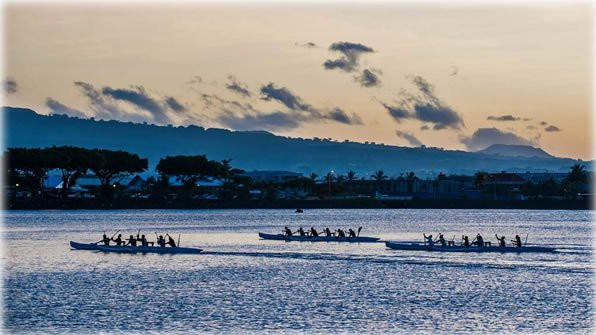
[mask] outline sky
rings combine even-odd
[[[592,160],[591,7],[588,3],[539,3],[496,5],[446,4],[266,4],[128,4],[124,5],[10,4],[4,6],[4,105],[32,108],[40,114],[56,114],[159,124],[195,125],[242,130],[264,130],[284,136],[373,142],[404,146],[425,146],[474,151],[496,143],[539,146],[553,155]]]

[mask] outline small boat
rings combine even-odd
[[[299,208],[295,210],[295,213],[303,213],[303,210]]]
[[[489,252],[512,253],[535,252],[553,252],[556,248],[543,246],[528,246],[516,247],[510,246],[506,247],[494,246],[487,246],[483,247],[473,246],[468,247],[462,246],[448,246],[434,245],[432,246],[421,243],[386,242],[386,246],[391,249],[398,250],[432,251],[439,252]]]
[[[365,242],[377,242],[381,238],[371,237],[345,237],[329,236],[331,237],[323,236],[314,237],[312,236],[289,236],[282,234],[274,234],[260,233],[259,231],[259,237],[263,239],[272,240],[294,241],[298,241],[319,242],[350,242],[354,243]]]
[[[75,249],[86,250],[96,250],[104,252],[129,253],[147,253],[170,254],[197,254],[202,252],[204,250],[198,248],[176,247],[157,247],[149,246],[145,247],[141,246],[110,246],[95,244],[89,244],[79,243],[71,241],[70,246]]]

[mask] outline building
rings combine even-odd
[[[256,182],[267,182],[271,181],[272,182],[279,183],[290,180],[295,179],[302,178],[304,174],[295,172],[285,171],[260,171],[254,170],[256,171],[245,172],[238,175],[240,176],[247,177]]]

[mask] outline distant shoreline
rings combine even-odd
[[[116,200],[109,204],[100,202],[94,199],[74,199],[65,202],[61,199],[45,199],[43,201],[19,200],[7,203],[7,210],[86,209],[191,209],[330,209],[464,209],[518,209],[541,210],[592,210],[592,199],[570,200],[551,200],[547,199],[529,200],[470,200],[466,199],[432,200],[425,199],[413,200],[381,200],[368,198],[366,199],[301,200],[254,200],[238,201],[200,200],[174,201],[139,199],[126,199]]]

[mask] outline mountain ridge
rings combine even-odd
[[[313,172],[322,175],[330,171],[344,173],[349,170],[357,171],[359,177],[369,177],[375,170],[383,170],[387,176],[394,177],[412,170],[422,177],[430,177],[442,172],[450,174],[472,174],[477,170],[496,171],[540,171],[566,172],[571,165],[583,162],[575,159],[552,157],[520,157],[504,156],[482,153],[419,147],[413,148],[388,145],[353,142],[337,142],[319,138],[307,139],[285,137],[262,131],[234,131],[216,128],[206,128],[193,125],[184,127],[165,126],[108,120],[83,119],[61,115],[41,115],[30,109],[11,107],[3,107],[5,122],[5,147],[42,147],[54,145],[73,145],[82,147],[127,150],[148,158],[151,173],[160,158],[169,155],[205,154],[211,159],[231,159],[234,166],[247,170],[287,170],[309,174]]]

